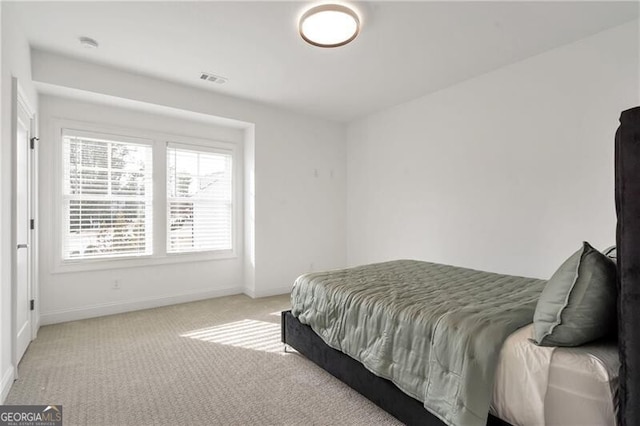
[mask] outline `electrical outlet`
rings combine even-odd
[[[117,290],[119,290],[121,287],[121,283],[120,279],[116,279],[113,281],[112,288],[112,289]]]

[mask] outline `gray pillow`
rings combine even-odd
[[[601,252],[610,259],[615,262],[617,262],[617,250],[615,245],[610,247],[609,247]]]
[[[547,283],[538,301],[534,316],[534,325],[533,340],[540,346],[578,346],[611,334],[615,329],[617,314],[616,266],[608,257],[596,250],[585,241],[583,247],[565,261]]]

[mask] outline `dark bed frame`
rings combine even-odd
[[[640,107],[622,112],[615,140],[615,200],[618,219],[617,228],[618,302],[618,333],[620,362],[618,426],[640,426],[640,311],[639,307],[640,301]],[[424,408],[422,403],[404,393],[391,382],[372,373],[359,362],[341,352],[330,347],[307,325],[300,323],[288,310],[282,313],[282,341],[360,393],[407,425],[443,426],[443,422]],[[506,422],[489,414],[487,426],[509,426]]]
[[[290,346],[322,368],[346,384],[407,425],[438,426],[445,425],[442,421],[425,409],[423,403],[411,397],[402,391],[393,383],[370,372],[359,362],[347,355],[329,346],[307,325],[303,324],[288,311],[283,311],[282,316],[282,342]],[[509,424],[496,417],[490,415],[487,425],[492,426],[510,426]]]
[[[615,178],[615,197],[618,220],[617,225],[618,303],[618,329],[619,353],[621,364],[619,386],[619,410],[618,417],[620,426],[633,426],[640,425],[640,107],[623,112],[620,119],[620,125],[616,133]]]

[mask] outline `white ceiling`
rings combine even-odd
[[[352,44],[337,49],[322,49],[305,44],[297,33],[297,19],[310,2],[260,2],[29,2],[12,4],[32,46],[177,82],[284,107],[339,121],[349,121],[380,109],[403,102],[634,19],[638,19],[638,3],[630,2],[361,2],[356,4],[363,21],[362,32]],[[207,71],[229,78],[225,85],[199,81],[200,71]],[[80,36],[94,37],[100,44],[99,50],[86,50],[77,43]]]

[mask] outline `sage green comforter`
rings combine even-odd
[[[426,408],[449,425],[486,425],[496,365],[503,341],[515,330],[531,322],[538,297],[546,282],[542,280],[503,275],[413,260],[399,260],[346,269],[306,274],[296,280],[292,293],[292,312],[302,323],[307,324],[330,346],[347,354],[359,361],[375,374],[393,381],[405,393],[423,402]]]

